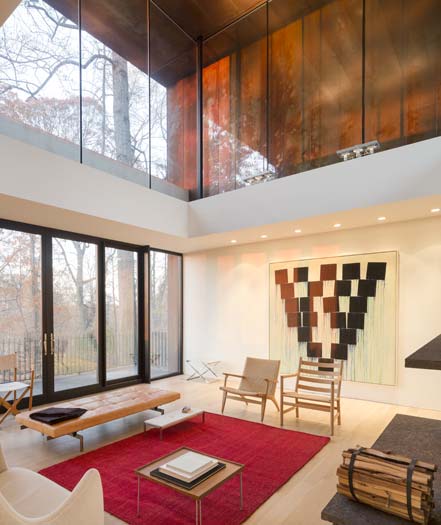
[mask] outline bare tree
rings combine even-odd
[[[83,31],[81,64],[78,55],[78,26],[42,1],[37,0],[20,5],[2,28],[0,34],[0,113],[77,144],[79,137],[79,99],[78,70],[81,65],[83,70],[82,96],[83,114],[83,146],[97,152],[144,171],[148,169],[149,161],[148,154],[151,129],[155,144],[155,154],[152,158],[152,169],[157,176],[166,177],[166,89],[151,80],[152,112],[148,115],[149,80],[144,73],[131,65],[123,58]]]

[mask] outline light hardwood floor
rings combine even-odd
[[[335,473],[340,460],[341,451],[346,447],[358,445],[370,446],[396,413],[406,414],[437,419],[441,419],[441,412],[347,399],[342,398],[342,427],[336,426],[335,435],[325,448],[250,517],[246,525],[317,525],[325,523],[320,520],[321,510],[335,492],[336,477]],[[78,441],[67,436],[47,443],[39,434],[29,430],[21,430],[11,417],[0,429],[0,438],[9,464],[37,470],[78,455]],[[153,386],[179,391],[182,396],[181,400],[167,406],[166,411],[186,405],[203,408],[212,412],[220,412],[221,393],[218,389],[220,382],[206,384],[195,381],[187,382],[183,376],[153,382]],[[84,431],[86,451],[91,450],[142,431],[145,414],[139,414]],[[329,430],[327,414],[300,409],[300,419],[296,421],[294,412],[286,415],[285,428],[323,435],[327,435]],[[225,414],[256,422],[260,421],[260,407],[227,400]],[[264,424],[279,426],[279,416],[274,406],[268,404]],[[106,525],[122,524],[118,519],[107,514]]]

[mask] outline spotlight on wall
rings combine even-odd
[[[256,174],[246,175],[242,177],[242,180],[247,186],[256,184],[269,181],[275,178],[275,173],[270,171],[265,172]]]
[[[376,219],[381,222],[386,220],[386,217],[385,216],[381,216]]]
[[[293,231],[297,234],[301,233],[303,231],[300,229],[296,229]]]
[[[441,210],[440,208],[432,208],[431,211],[431,213],[439,213]]]
[[[337,156],[342,160],[345,161],[373,154],[380,149],[380,143],[376,140],[361,144],[355,145],[348,148],[343,149],[336,152]]]
[[[341,224],[340,223],[336,223],[332,226],[335,228],[340,228],[341,226]]]
[[[230,241],[232,244],[236,244],[237,242],[238,241],[234,239]]]

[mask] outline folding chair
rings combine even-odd
[[[209,374],[211,378],[215,380],[219,377],[215,370],[215,368],[219,365],[221,361],[198,361],[186,360],[186,362],[192,370],[192,374],[186,379],[189,381],[196,379],[202,379],[206,382],[208,382],[208,378],[204,377]]]
[[[6,383],[0,383],[0,406],[3,406],[7,411],[0,416],[0,423],[1,425],[9,414],[15,415],[19,413],[18,405],[25,396],[29,393],[29,410],[32,410],[32,400],[34,380],[34,370],[31,371],[31,375],[30,384],[17,381],[17,358],[16,354],[5,355],[0,356],[0,373],[3,373],[3,378],[6,376],[5,372],[9,370],[9,380],[10,378],[10,371],[13,370],[13,381]],[[24,390],[19,396],[17,395],[20,390]],[[11,400],[7,400],[11,394],[13,396]]]

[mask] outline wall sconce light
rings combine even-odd
[[[269,181],[275,178],[275,173],[270,171],[266,171],[268,172],[260,173],[255,175],[251,175],[242,177],[242,180],[247,186]]]
[[[345,149],[339,150],[336,153],[341,160],[345,161],[373,154],[380,149],[380,143],[376,140],[361,144],[355,145]]]

